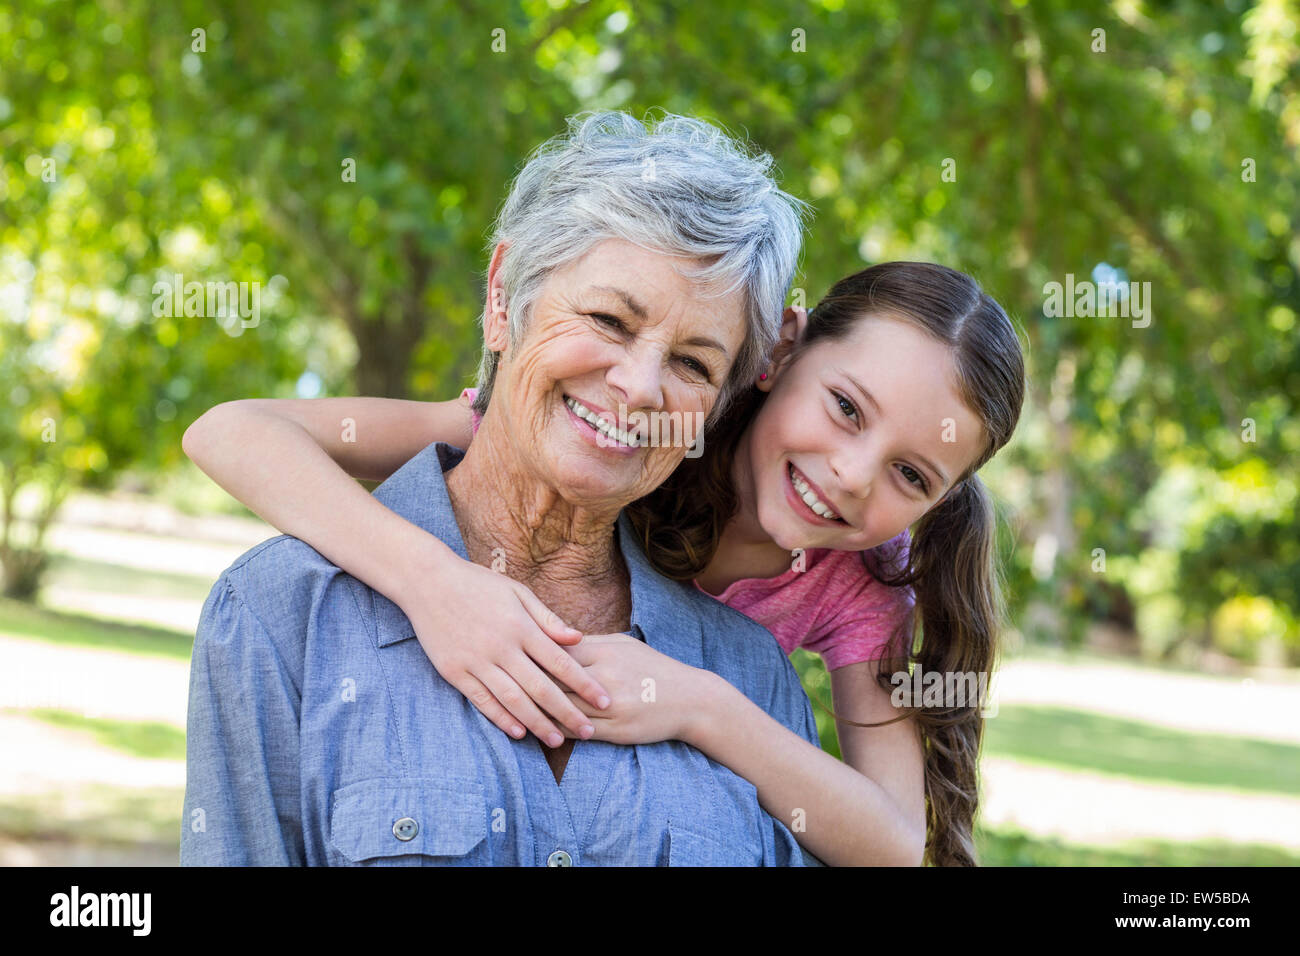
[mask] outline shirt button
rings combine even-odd
[[[404,842],[409,842],[418,834],[419,826],[415,820],[409,817],[405,817],[398,820],[393,826],[392,832],[397,839]]]
[[[552,867],[568,867],[573,865],[572,860],[569,854],[562,850],[556,850],[548,857],[547,866]]]

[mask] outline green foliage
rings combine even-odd
[[[570,114],[586,108],[664,109],[710,116],[774,153],[790,190],[816,206],[799,287],[810,305],[835,278],[886,258],[934,259],[975,274],[1025,327],[1031,393],[1017,438],[985,470],[1007,507],[1008,580],[1024,631],[1058,640],[1081,636],[1090,621],[1163,621],[1159,651],[1208,634],[1236,646],[1218,609],[1245,596],[1267,598],[1281,622],[1299,617],[1300,548],[1293,537],[1300,361],[1296,346],[1300,124],[1296,0],[1115,6],[1099,2],[971,5],[956,0],[628,5],[620,0],[339,4],[124,0],[109,11],[87,0],[53,0],[0,9],[0,78],[2,343],[0,437],[10,489],[41,487],[48,505],[13,549],[39,554],[39,523],[71,485],[103,482],[129,462],[158,467],[176,459],[182,425],[217,400],[285,392],[306,368],[332,389],[444,399],[466,384],[477,360],[485,234],[518,164]],[[258,328],[233,330],[212,319],[153,317],[148,301],[153,282],[176,271],[201,280],[280,282]],[[1150,283],[1151,322],[1045,315],[1045,284],[1095,275]],[[1234,476],[1244,468],[1275,495],[1262,513]],[[43,182],[41,159],[53,157],[59,181]],[[39,441],[46,420],[57,422],[57,443]]]

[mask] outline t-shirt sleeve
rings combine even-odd
[[[471,404],[476,398],[479,391],[475,388],[465,388],[462,392],[460,397],[467,399]],[[472,431],[476,433],[480,424],[482,416],[471,408],[471,415]]]
[[[910,586],[893,587],[872,576],[866,562],[855,562],[852,573],[857,580],[846,592],[821,635],[804,647],[821,655],[828,670],[835,670],[848,665],[881,658],[905,655],[915,608],[914,592]],[[909,541],[906,532],[881,547],[876,557],[885,571],[890,573],[905,566]]]

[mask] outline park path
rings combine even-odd
[[[1137,667],[1130,663],[1089,660],[1044,659],[1037,656],[1008,661],[998,672],[993,689],[999,704],[1070,708],[1136,720],[1181,731],[1240,736],[1289,743],[1300,743],[1300,682],[1292,675],[1272,673],[1266,677],[1227,677]]]
[[[187,705],[189,661],[173,658],[51,643],[0,634],[0,709],[13,708],[23,709],[48,708],[71,711],[92,718],[162,722],[184,729]]]

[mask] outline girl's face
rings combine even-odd
[[[980,453],[986,441],[980,420],[959,397],[950,349],[907,321],[874,315],[859,322],[843,340],[817,342],[793,360],[779,360],[758,387],[771,393],[738,444],[736,479],[745,515],[784,550],[819,548],[867,550],[894,538],[937,504]],[[802,332],[804,315],[788,309],[779,357]]]

